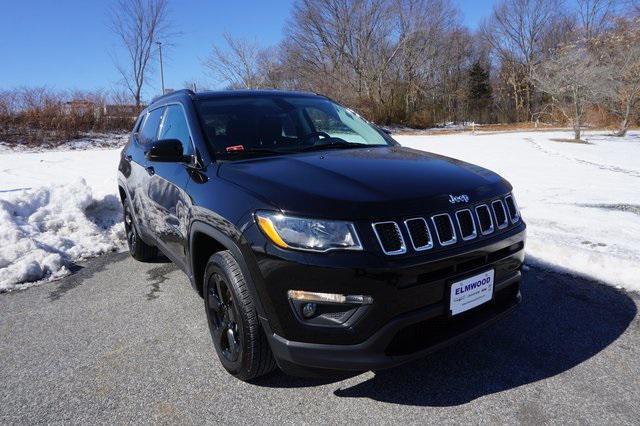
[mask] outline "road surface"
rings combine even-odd
[[[243,383],[226,374],[219,364],[210,341],[202,303],[182,273],[169,263],[141,264],[121,252],[91,260],[75,274],[59,281],[0,295],[0,423],[217,423],[484,423],[637,423],[640,418],[640,324],[637,314],[640,296],[550,270],[532,267],[525,276],[523,305],[513,315],[469,339],[416,362],[392,370],[365,373],[345,380],[308,380],[275,373],[254,384]]]

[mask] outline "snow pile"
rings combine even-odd
[[[19,150],[0,150],[0,292],[28,286],[29,282],[53,279],[73,271],[75,262],[113,250],[125,248],[122,212],[117,193],[116,173],[121,149],[88,149],[84,150],[53,150],[33,152],[26,152]]]
[[[568,132],[515,132],[497,134],[467,133],[421,136],[397,136],[397,140],[403,145],[452,157],[483,166],[499,173],[513,184],[516,198],[528,227],[527,262],[590,276],[608,284],[640,292],[640,160],[640,134],[632,132],[625,138],[612,137],[600,132],[585,135],[590,144],[580,144],[555,141],[571,137]]]
[[[54,278],[67,274],[71,265],[80,260],[120,248],[124,237],[124,231],[121,221],[122,213],[119,201],[114,195],[108,195],[100,199],[93,198],[91,188],[81,179],[73,183],[64,185],[56,184],[32,190],[18,191],[0,200],[0,291],[10,290],[20,283],[32,282],[48,278]]]

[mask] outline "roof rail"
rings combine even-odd
[[[195,96],[195,94],[192,90],[188,89],[179,89],[181,90],[176,90],[166,94],[155,97],[154,97],[150,103],[151,104],[155,103],[157,101],[170,96],[178,94],[185,94],[191,97]]]

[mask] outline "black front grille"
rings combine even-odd
[[[493,220],[491,216],[491,213],[487,205],[481,205],[476,208],[476,212],[481,233],[486,235],[487,234],[492,233],[494,229],[493,224]]]
[[[492,208],[493,208],[498,228],[503,228],[508,224],[508,220],[506,214],[505,208],[503,203],[500,199],[492,202]]]
[[[406,250],[403,238],[398,225],[394,222],[382,222],[373,224],[374,230],[383,250],[387,254],[400,254],[405,252]]]
[[[439,241],[441,245],[446,245],[455,243],[456,239],[455,231],[450,217],[448,214],[440,214],[432,217],[433,222],[438,236]]]
[[[456,212],[456,217],[459,226],[460,234],[463,240],[469,240],[475,238],[477,235],[475,225],[471,211],[466,209]]]
[[[510,193],[492,201],[486,200],[474,205],[465,206],[457,211],[444,212],[409,218],[392,218],[388,221],[372,223],[375,235],[384,253],[388,255],[400,255],[409,251],[419,252],[431,249],[438,250],[444,247],[478,239],[484,239],[511,228],[521,221],[520,213],[514,198]]]
[[[514,223],[518,221],[519,217],[519,213],[512,196],[508,196],[505,198],[505,202],[511,219]]]
[[[428,249],[432,247],[433,243],[429,229],[426,221],[422,218],[413,218],[404,222],[406,226],[414,249],[419,251]]]

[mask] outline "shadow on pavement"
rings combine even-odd
[[[394,369],[378,371],[373,378],[351,387],[337,389],[334,393],[339,397],[366,398],[392,403],[423,406],[453,406],[463,404],[485,395],[503,391],[557,375],[589,359],[615,341],[627,328],[637,313],[636,304],[626,292],[584,278],[567,275],[549,268],[532,267],[525,275],[522,291],[523,303],[513,314],[475,336],[446,348],[425,358]],[[293,387],[331,383],[331,380],[311,381],[277,374],[259,384],[264,386]]]

